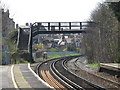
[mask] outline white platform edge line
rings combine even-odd
[[[47,83],[40,78],[31,68],[30,65],[30,63],[28,63],[28,67],[29,69],[33,74],[36,78],[48,87],[55,90],[54,87],[52,87]]]
[[[19,89],[15,80],[13,71],[14,65],[12,65],[11,68],[11,75],[13,84],[16,89],[19,90]]]

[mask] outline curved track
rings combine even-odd
[[[80,72],[84,72],[88,75],[90,76],[88,77],[92,77],[90,78],[94,77],[94,80],[90,79],[88,80],[95,82],[96,82],[95,80],[99,81],[98,82],[97,83],[101,84],[99,82],[102,82],[101,86],[102,85],[103,87],[103,84],[106,88],[110,87],[108,88],[120,88],[120,83],[119,82],[120,78],[117,78],[116,76],[116,79],[114,75],[109,74],[106,72],[97,72],[91,73],[93,72],[88,72],[79,67],[79,65],[76,63],[78,59],[76,59],[74,63],[74,65],[78,68],[79,68],[79,72],[82,71]],[[109,70],[110,73],[113,73],[113,71],[110,72]],[[82,61],[81,64],[84,64]],[[79,60],[79,62],[80,62],[80,61]],[[106,69],[106,71],[107,71],[107,70]],[[83,76],[83,75],[82,74],[82,76]],[[87,77],[87,76],[86,75],[86,77]]]
[[[74,90],[72,89],[77,90],[83,90],[90,89],[90,88],[94,90],[96,90],[100,89],[105,90],[105,88],[103,87],[90,82],[87,80],[83,78],[77,76],[68,70],[65,63],[70,60],[74,58],[76,58],[81,56],[83,55],[78,55],[80,56],[69,56],[60,58],[52,59],[45,61],[42,63],[37,65],[37,68],[36,73],[46,82],[51,86],[55,88],[55,89],[64,90],[70,89]]]
[[[61,75],[58,74],[59,76],[72,86],[76,89],[92,89],[96,90],[100,89],[104,89],[104,87],[102,87],[93,83],[89,82],[89,81],[77,76],[69,71],[65,65],[65,62],[68,60],[73,59],[71,57],[69,58],[67,58],[63,60],[53,62],[53,65],[52,66],[55,72],[59,72]],[[61,76],[62,75],[64,76]]]

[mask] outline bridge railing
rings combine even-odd
[[[33,32],[35,30],[48,31],[61,31],[74,30],[81,30],[93,25],[95,23],[93,22],[89,22],[91,21],[87,22],[36,22],[32,25],[33,29]]]

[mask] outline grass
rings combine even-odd
[[[79,54],[71,54],[67,55],[64,56],[72,56],[81,55]]]
[[[58,58],[63,56],[60,55],[50,55],[52,56],[48,56],[48,58]]]
[[[100,65],[96,63],[92,63],[94,64],[89,64],[87,65],[93,68],[97,68],[101,66]]]
[[[69,54],[67,55],[52,55],[47,57],[50,58],[57,58],[65,56],[71,56],[80,55],[78,54]]]
[[[24,61],[20,62],[21,61],[16,61],[16,64],[21,64],[30,63],[28,61]]]
[[[44,61],[43,58],[36,58],[36,61],[40,61],[40,62]]]
[[[71,56],[80,55],[78,54],[73,54],[63,55],[59,55],[55,54],[57,55],[50,55],[49,54],[48,59],[55,58],[57,58],[65,56]],[[36,61],[40,61],[40,62],[44,61],[43,58],[36,58]]]

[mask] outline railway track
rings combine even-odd
[[[79,89],[83,90],[84,88],[84,90],[88,89],[99,90],[97,89],[102,89],[103,90],[104,89],[105,90],[105,88],[90,82],[89,81],[84,79],[84,78],[79,77],[69,71],[65,65],[65,63],[66,61],[72,59],[70,58],[66,58],[66,59],[58,61],[53,62],[53,63],[52,67],[58,72],[62,75],[64,76],[60,77],[63,79],[72,86],[76,89],[78,89],[79,90]]]
[[[59,58],[53,59],[52,59],[45,61],[42,63],[37,65],[36,72],[41,78],[51,86],[55,88],[55,89],[64,90],[86,90],[92,88],[90,89],[97,90],[106,90],[105,88],[99,85],[97,85],[83,78],[79,77],[68,70],[65,63],[70,60],[74,58],[81,57],[79,56],[68,56],[66,57]]]
[[[36,67],[36,72],[45,82],[47,82],[48,84],[54,88],[59,90],[67,90],[66,87],[64,87],[61,83],[58,82],[57,80],[53,77],[53,75],[51,74],[50,65],[51,63],[54,62],[54,61],[59,60],[56,58],[56,59],[51,59],[43,62],[44,62],[37,65],[37,67]],[[60,59],[60,58],[59,59]]]
[[[76,65],[78,64],[76,63],[78,59],[76,59],[74,63],[74,64],[78,69],[79,67],[79,70],[84,72],[88,75],[90,76],[88,77],[94,77],[94,79],[99,81],[100,82],[104,82],[102,84],[105,86],[106,83],[106,88],[109,88],[107,87],[111,88],[115,87],[116,88],[120,88],[119,78],[116,82],[114,79],[111,79],[116,76],[112,75],[111,75],[106,72],[107,73],[103,72],[105,73],[101,72],[97,72],[93,73],[89,72],[86,71],[81,69],[79,66],[80,65]],[[65,63],[67,63],[66,61]],[[82,63],[82,62],[81,61],[81,63]],[[84,64],[84,63],[83,62],[83,64]],[[106,69],[106,71],[107,71],[107,70]],[[109,70],[109,72],[110,72],[110,71]],[[112,71],[112,73],[113,73],[113,72]]]

